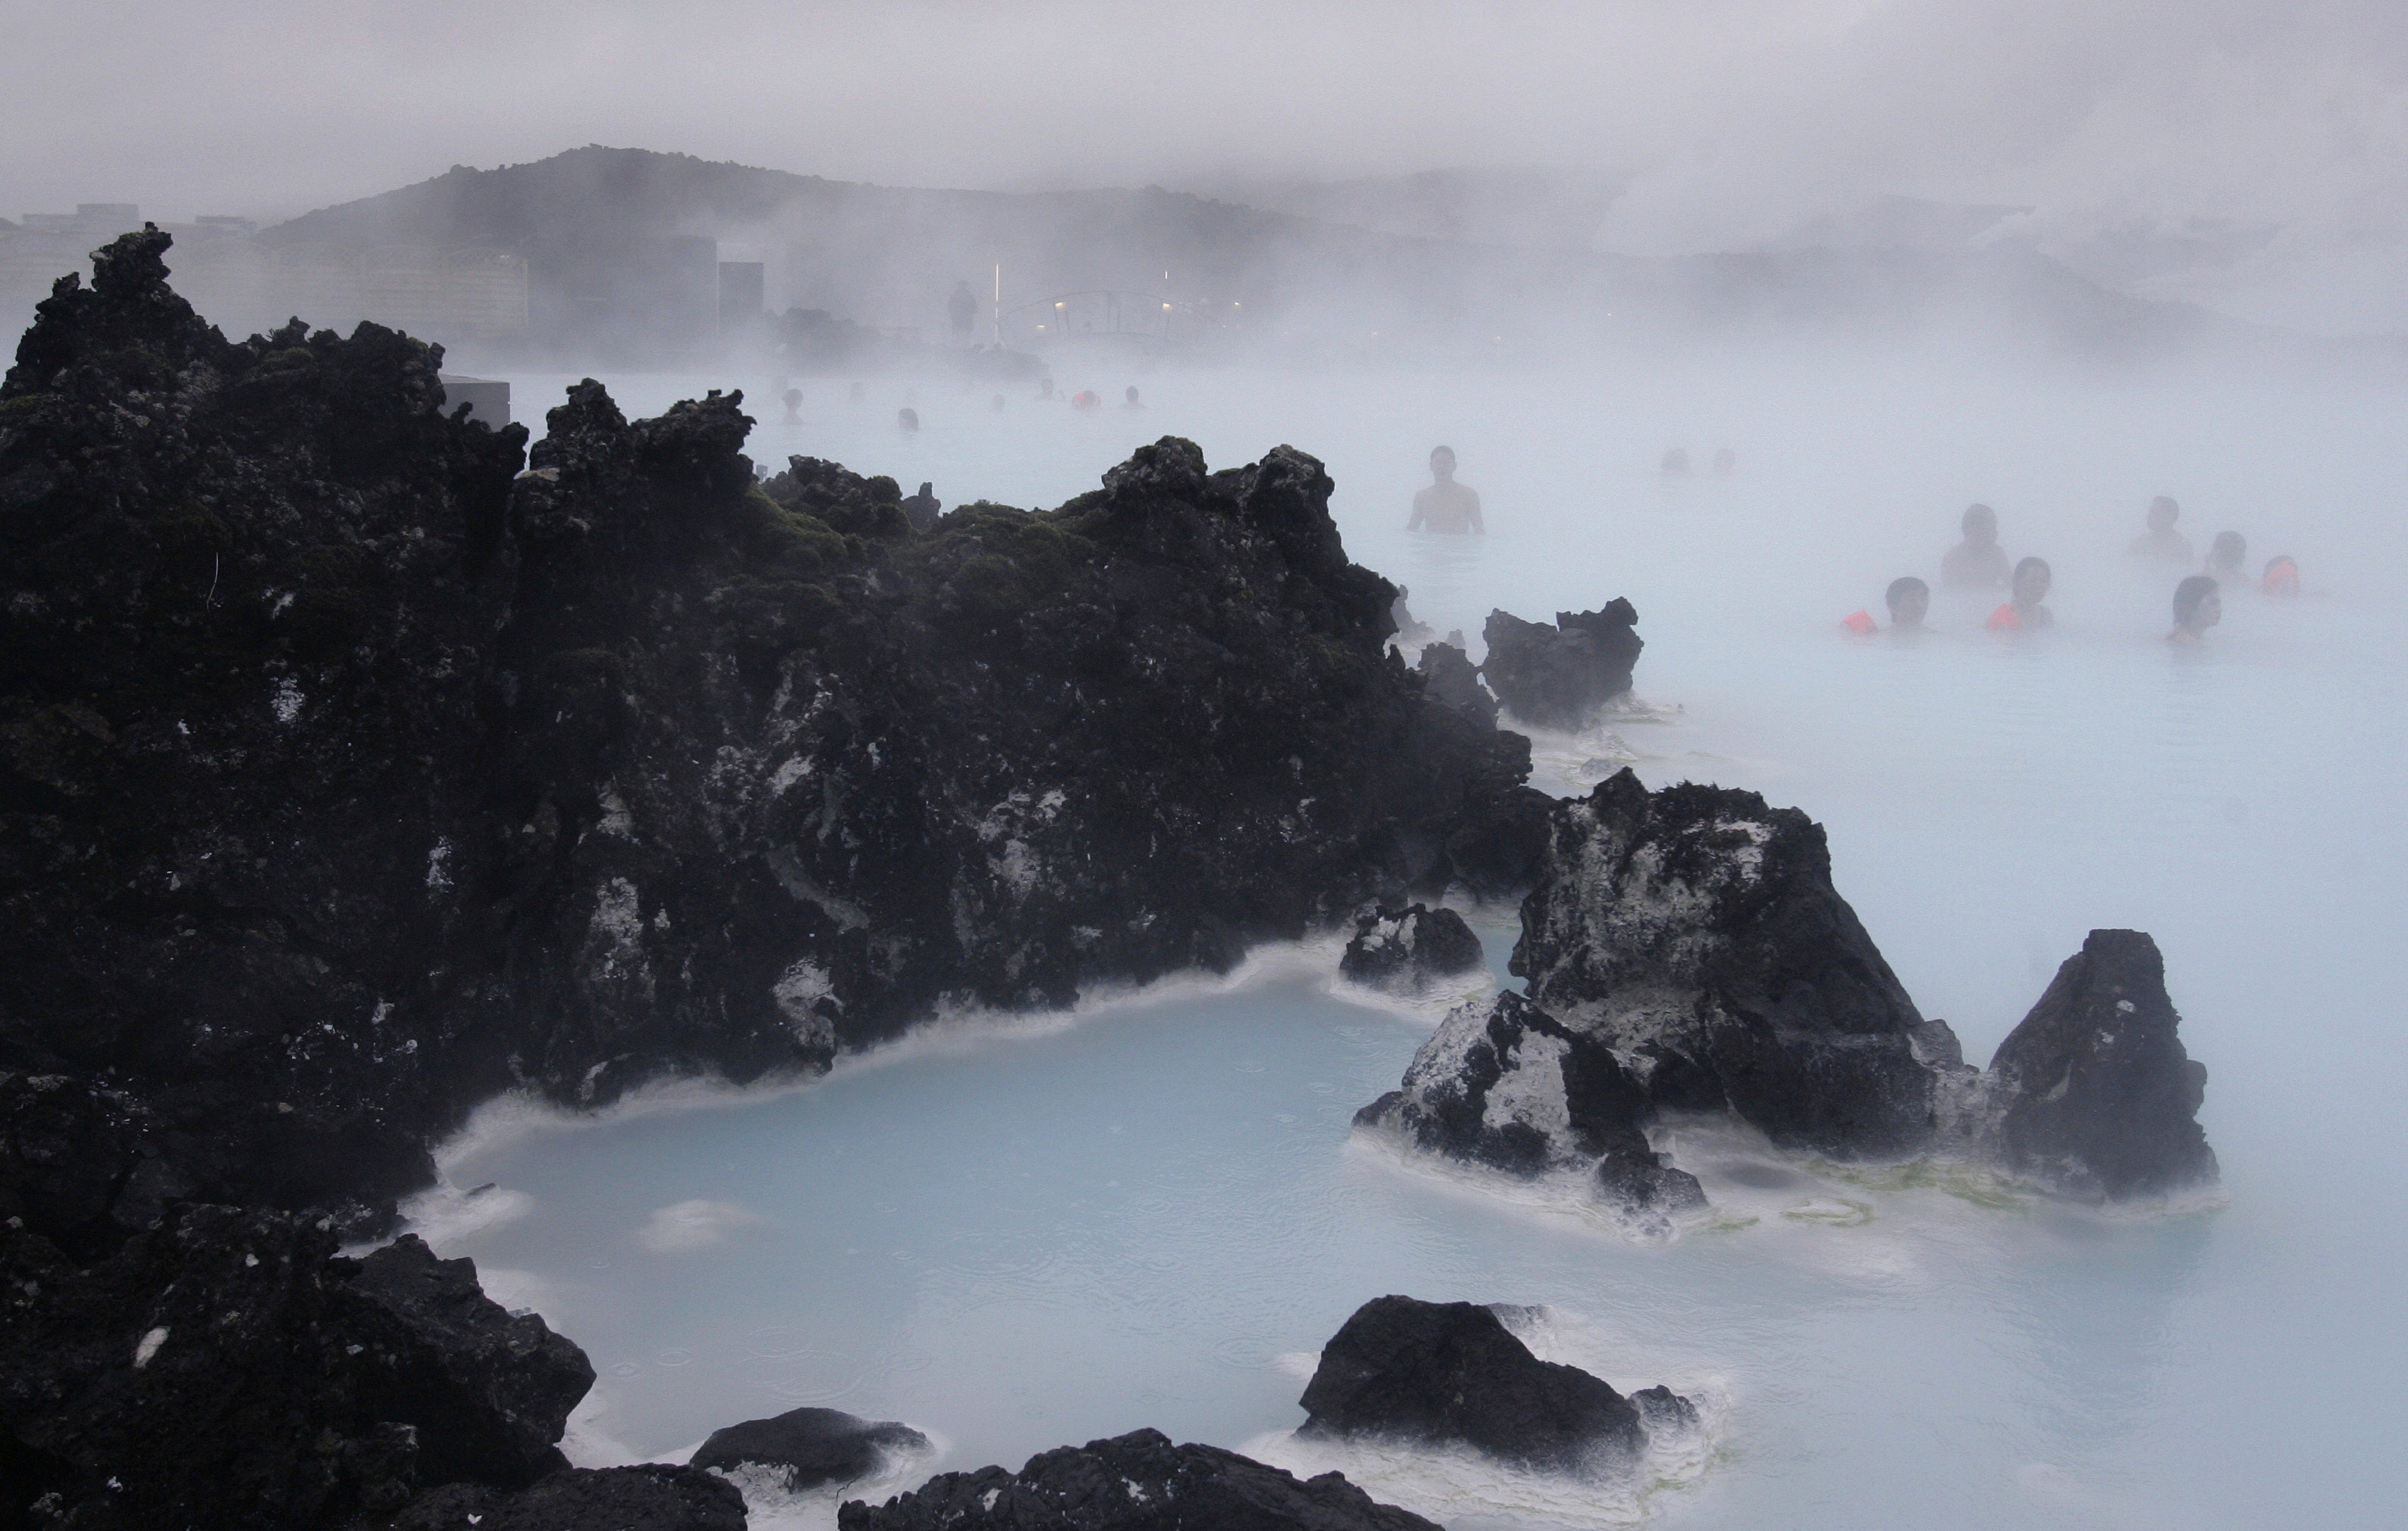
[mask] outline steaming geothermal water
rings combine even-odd
[[[1982,1062],[2096,924],[2152,930],[2209,1088],[2203,1120],[2226,1170],[2220,1207],[2116,1217],[2022,1197],[1932,1167],[1850,1173],[1691,1130],[1673,1145],[1719,1208],[1715,1222],[1665,1245],[1636,1245],[1571,1205],[1406,1165],[1347,1134],[1351,1112],[1394,1084],[1440,1008],[1384,1007],[1338,986],[1332,943],[1267,951],[1227,980],[1181,980],[1066,1016],[934,1032],[785,1092],[660,1091],[597,1123],[497,1105],[452,1147],[422,1223],[444,1254],[472,1254],[496,1295],[536,1309],[591,1352],[602,1380],[570,1442],[581,1461],[681,1455],[715,1426],[809,1403],[914,1423],[941,1443],[896,1483],[1148,1424],[1310,1471],[1339,1465],[1375,1493],[1456,1525],[1656,1522],[1705,1527],[2360,1525],[2388,1524],[2408,1370],[2395,1275],[2408,1251],[2400,994],[2403,619],[2396,390],[2284,379],[2081,382],[1895,364],[1811,368],[1732,363],[1572,378],[1154,374],[1141,414],[918,388],[919,436],[896,432],[900,383],[848,407],[840,383],[808,382],[803,425],[756,431],[754,456],[823,455],[960,500],[1055,505],[1145,438],[1181,433],[1226,466],[1291,440],[1328,462],[1350,551],[1412,587],[1418,615],[1473,636],[1492,604],[1535,618],[1626,594],[1641,613],[1641,709],[1584,739],[1541,738],[1541,786],[1573,792],[1626,754],[1652,785],[1689,778],[1754,788],[1828,824],[1838,882],[1925,1011],[1949,1019]],[[1534,1341],[1627,1387],[1663,1381],[1704,1402],[1709,1438],[1611,1490],[1514,1478],[1462,1461],[1310,1451],[1287,1438],[1312,1352],[1363,1300],[1386,1293],[1546,1306]],[[1932,575],[1967,501],[1998,507],[2008,549],[2055,563],[2055,630],[2004,640],[1943,594],[1925,641],[1845,638],[1837,622],[1901,572]],[[2237,590],[2203,649],[2163,643],[2173,570],[2132,568],[2122,551],[2152,494],[2176,494],[2194,542],[2228,526],[2301,562],[2311,597],[2282,606]],[[1491,534],[1480,543],[1409,537],[1400,527],[1427,448],[1446,440],[1484,498]],[[1736,475],[1666,483],[1654,465],[1668,446],[1738,452]],[[631,414],[724,379],[613,379]],[[1500,968],[1512,911],[1474,914]],[[523,415],[555,398],[557,379],[518,379]],[[759,1517],[824,1521],[832,1499]]]

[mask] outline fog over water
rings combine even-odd
[[[800,425],[756,428],[756,460],[819,454],[959,500],[1052,506],[1156,435],[1190,436],[1220,468],[1288,440],[1326,460],[1350,553],[1412,588],[1415,614],[1472,637],[1492,605],[1535,619],[1627,594],[1641,613],[1640,710],[1584,738],[1539,737],[1541,787],[1577,792],[1627,751],[1650,785],[1692,779],[1758,790],[1828,825],[1837,882],[1926,1014],[1946,1017],[1982,1062],[2094,925],[2146,928],[2161,944],[2187,1048],[2210,1071],[2202,1120],[2225,1168],[2222,1206],[2114,1218],[2012,1195],[1944,1172],[1841,1173],[1688,1127],[1670,1145],[1717,1205],[1717,1221],[1666,1246],[1636,1245],[1570,1204],[1406,1167],[1347,1132],[1438,1018],[1336,991],[1334,944],[1268,950],[1229,981],[1197,980],[1081,1014],[924,1037],[807,1088],[732,1099],[671,1093],[600,1123],[563,1127],[505,1103],[452,1150],[449,1195],[421,1208],[430,1236],[587,1347],[603,1379],[572,1443],[583,1461],[680,1453],[720,1424],[811,1402],[916,1424],[944,1447],[897,1481],[1149,1424],[1316,1472],[1327,1465],[1450,1524],[2258,1526],[2382,1524],[2408,1353],[2393,1276],[2408,1250],[2408,1155],[2390,1122],[2407,1080],[2389,959],[2408,932],[2395,884],[2408,833],[2398,803],[2403,532],[2393,385],[2214,373],[2112,379],[1998,370],[1959,357],[1728,354],[1547,376],[1138,371],[1055,362],[1063,391],[1140,384],[1147,408],[1096,412],[917,383],[918,435],[896,429],[907,383],[809,381]],[[1622,1494],[1593,1495],[1439,1462],[1314,1459],[1287,1439],[1312,1352],[1362,1300],[1388,1292],[1552,1307],[1543,1346],[1627,1387],[1662,1381],[1706,1400],[1713,1445]],[[1939,594],[1928,637],[1852,639],[1838,623],[1905,572],[1931,579],[1971,499],[1997,507],[2007,551],[2054,564],[2056,628],[2010,637],[1981,630],[1988,605]],[[2224,622],[2195,651],[2164,642],[2176,568],[2135,568],[2124,553],[2153,494],[2173,494],[2197,546],[2227,528],[2300,562],[2308,596],[2287,604],[2229,590]],[[1427,448],[1443,440],[1487,508],[1484,540],[1431,539],[1401,530]],[[728,383],[766,398],[765,378],[609,378],[630,413]],[[1667,482],[1656,464],[1668,447],[1736,453],[1735,474]],[[532,419],[566,379],[517,377],[517,410]],[[1500,974],[1513,911],[1474,914]]]

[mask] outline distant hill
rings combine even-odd
[[[1061,329],[1179,322],[1197,343],[1270,342],[1288,349],[1559,351],[1611,340],[1672,339],[1740,327],[1793,326],[1887,335],[1967,325],[2041,350],[2114,354],[2148,353],[2240,329],[2197,308],[2123,297],[2027,249],[1971,250],[1911,238],[1899,248],[1796,248],[1741,254],[1651,259],[1595,252],[1586,242],[1612,188],[1532,173],[1456,173],[1285,188],[1274,208],[1150,188],[1029,193],[887,188],[638,150],[591,147],[491,171],[460,166],[423,183],[307,214],[258,236],[271,249],[507,250],[526,258],[532,335],[557,349],[674,350],[715,332],[718,262],[755,264],[768,308],[809,308],[944,339],[947,298],[966,280],[978,300],[976,340],[989,337],[997,265],[1015,345],[1061,339]],[[1902,204],[1888,221],[1903,230],[1993,220],[2013,208],[1942,214]]]

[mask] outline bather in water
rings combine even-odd
[[[2247,582],[2243,567],[2246,552],[2246,541],[2239,533],[2228,530],[2217,535],[2211,546],[2202,572],[2216,580],[2221,588]]]
[[[2296,598],[2300,593],[2300,573],[2295,561],[2289,555],[2276,555],[2268,562],[2263,574],[2261,592],[2267,596],[2281,599]]]
[[[1455,479],[1456,459],[1452,448],[1442,445],[1432,450],[1429,462],[1433,483],[1416,494],[1407,529],[1449,534],[1484,534],[1481,504],[1476,492]]]
[[[2221,616],[2220,594],[2216,581],[2205,576],[2194,575],[2185,579],[2175,591],[2172,602],[2174,627],[2168,637],[2170,642],[2185,645],[2197,645],[2202,641],[2207,629],[2219,623]]]
[[[2012,579],[2010,600],[1994,610],[1986,624],[1992,630],[2014,631],[2035,630],[2053,625],[2053,614],[2044,602],[2053,582],[2053,571],[2045,560],[2028,556],[2015,565]]]
[[[2175,526],[2180,511],[2179,504],[2171,496],[2160,495],[2152,501],[2147,513],[2147,530],[2130,544],[2128,551],[2132,556],[2176,564],[2190,564],[2197,558],[2192,544]]]
[[[2010,582],[2009,557],[1999,542],[1997,513],[1986,505],[1977,503],[1968,507],[1959,522],[1963,540],[1942,556],[1942,576],[1943,585],[1962,589],[2000,589]]]

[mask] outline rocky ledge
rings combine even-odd
[[[1625,769],[1585,798],[1557,804],[1538,883],[1526,901],[1512,967],[1529,992],[1456,1009],[1415,1055],[1399,1088],[1364,1109],[1358,1123],[1400,1134],[1418,1147],[1522,1175],[1569,1171],[1593,1175],[1598,1197],[1655,1230],[1703,1201],[1693,1180],[1649,1152],[1646,1130],[1667,1112],[1724,1113],[1760,1130],[1777,1146],[1847,1159],[1894,1160],[1932,1152],[1987,1165],[2045,1191],[2094,1201],[2163,1195],[2214,1180],[2217,1166],[2197,1121],[2206,1070],[2185,1053],[2156,944],[2143,932],[2095,930],[1983,1072],[1967,1066],[1947,1023],[1922,1017],[1831,880],[1824,831],[1797,809],[1773,809],[1755,794],[1686,784],[1651,793]]]
[[[1646,1451],[1653,1431],[1695,1427],[1698,1414],[1689,1401],[1658,1385],[1626,1397],[1599,1379],[1570,1366],[1541,1361],[1505,1325],[1495,1309],[1465,1302],[1433,1303],[1391,1295],[1363,1305],[1327,1343],[1300,1403],[1310,1415],[1299,1436],[1467,1447],[1515,1466],[1539,1470],[1584,1473],[1626,1470]]]
[[[713,1515],[710,1476],[564,1477],[551,1448],[559,1358],[528,1329],[437,1341],[432,1309],[394,1331],[404,1253],[346,1267],[332,1244],[390,1227],[395,1197],[433,1178],[427,1146],[501,1090],[595,1106],[659,1075],[808,1073],[943,1009],[1060,1006],[1096,980],[1144,980],[1335,923],[1365,903],[1526,888],[1547,829],[1526,740],[1440,699],[1387,648],[1396,588],[1345,558],[1320,464],[1289,447],[1216,473],[1188,441],[1161,439],[1058,510],[969,505],[916,532],[893,482],[803,457],[759,483],[739,396],[714,394],[630,422],[595,381],[570,388],[539,445],[440,409],[439,350],[376,326],[225,339],[171,290],[162,233],[120,238],[42,304],[0,389],[0,1204],[26,1309],[0,1384],[0,1467],[78,1508],[76,1524],[337,1524],[450,1481],[470,1512],[534,1525],[614,1486]],[[236,1348],[208,1315],[253,1313],[271,1343]]]
[[[838,1510],[839,1531],[1440,1531],[1434,1524],[1394,1506],[1379,1504],[1336,1471],[1304,1480],[1218,1447],[1175,1444],[1157,1431],[1147,1429],[1034,1455],[1016,1475],[999,1467],[936,1476],[921,1488],[877,1506],[852,1500]]]
[[[896,1454],[928,1452],[931,1443],[924,1434],[899,1422],[872,1422],[829,1408],[802,1408],[770,1418],[748,1421],[715,1431],[691,1457],[690,1466],[727,1475],[753,1475],[787,1495],[848,1483],[882,1470]]]

